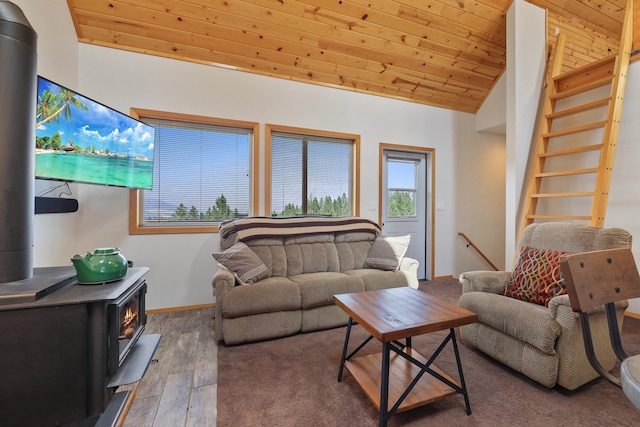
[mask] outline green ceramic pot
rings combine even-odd
[[[100,284],[120,279],[126,275],[128,267],[127,261],[118,248],[99,248],[91,252],[87,252],[84,256],[76,254],[71,260],[76,270],[78,282],[82,284]]]

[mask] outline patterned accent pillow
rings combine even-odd
[[[241,284],[252,284],[269,276],[270,272],[268,268],[262,261],[254,251],[242,242],[238,242],[223,252],[217,252],[212,254],[214,258],[233,273]]]
[[[513,271],[509,282],[504,292],[504,295],[510,297],[542,305],[548,306],[549,301],[554,297],[559,295],[566,294],[565,282],[560,268],[559,261],[560,256],[568,253],[551,250],[542,250],[524,246],[521,250],[518,262]]]

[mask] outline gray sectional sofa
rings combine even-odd
[[[212,282],[216,299],[215,328],[216,339],[228,345],[239,344],[341,326],[347,324],[348,316],[334,304],[333,294],[357,292],[404,286],[418,287],[417,261],[404,256],[409,236],[382,237],[376,223],[360,218],[294,217],[290,218],[245,218],[222,224],[220,228],[220,251],[213,254],[218,267]]]

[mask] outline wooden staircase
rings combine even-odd
[[[549,65],[544,102],[536,144],[529,173],[529,180],[520,223],[520,236],[526,226],[533,222],[558,221],[577,221],[603,227],[605,217],[619,129],[633,35],[633,0],[627,0],[626,9],[618,55],[613,55],[567,73],[561,74],[562,59],[566,41],[563,33],[559,35],[552,60]]]

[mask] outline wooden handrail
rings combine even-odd
[[[458,235],[462,237],[467,243],[467,247],[471,246],[495,271],[499,271],[499,268],[488,259],[482,252],[465,234],[461,232],[458,232]]]

